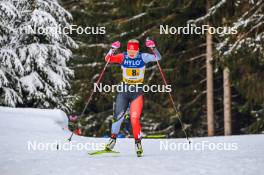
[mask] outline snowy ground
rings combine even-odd
[[[144,153],[144,157],[140,158],[135,157],[134,144],[132,139],[119,139],[116,148],[121,153],[116,155],[90,156],[86,153],[90,151],[84,149],[80,150],[74,149],[70,151],[62,150],[57,150],[55,142],[59,142],[60,147],[67,144],[67,139],[70,134],[66,129],[67,123],[67,118],[64,113],[58,110],[17,109],[0,107],[0,125],[1,129],[0,138],[0,171],[2,175],[13,175],[18,174],[22,175],[51,174],[60,174],[69,175],[75,174],[104,175],[108,174],[115,175],[149,175],[202,174],[214,174],[221,175],[225,174],[246,175],[259,175],[264,173],[264,135],[256,135],[221,137],[199,138],[192,138],[193,145],[200,149],[202,144],[207,145],[217,144],[227,150],[214,150],[207,147],[204,151],[194,150],[186,150],[188,145],[184,139],[170,139],[156,140],[146,139],[143,141]],[[86,144],[88,149],[95,148],[108,141],[107,139],[99,138],[89,138],[74,136],[72,145],[76,145],[81,143]],[[28,149],[28,142],[34,143],[51,143],[49,150],[45,151],[41,150],[35,151]],[[170,146],[170,150],[161,149],[161,144]],[[175,147],[176,144],[181,151],[178,151]],[[40,149],[44,148],[39,146]]]

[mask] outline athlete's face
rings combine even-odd
[[[139,51],[135,50],[127,50],[128,56],[133,59],[134,57],[135,59]]]

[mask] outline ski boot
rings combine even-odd
[[[138,139],[136,140],[135,141],[135,145],[137,156],[138,157],[142,157],[143,152],[142,143],[141,145],[141,141],[142,140]]]
[[[114,147],[116,143],[116,135],[114,134],[112,134],[110,139],[108,143],[106,144],[105,149],[107,151],[111,151]]]

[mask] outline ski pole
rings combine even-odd
[[[77,124],[78,122],[81,118],[82,118],[84,114],[86,109],[91,101],[92,98],[95,91],[93,90],[89,96],[85,104],[85,107],[83,109],[79,119],[78,118]],[[111,59],[108,59],[105,65],[104,66],[104,67],[101,72],[97,81],[96,80],[96,84],[97,86],[100,82],[103,76],[107,66],[109,64],[110,60]],[[72,132],[70,137],[68,139],[69,143],[70,142],[72,138],[74,133]],[[116,49],[113,49],[113,53],[114,53]]]
[[[180,114],[174,102],[171,92],[167,92],[169,93],[170,100],[174,109],[176,113],[176,115],[179,121],[183,132],[184,132],[185,136],[189,143],[190,145],[191,141],[189,139],[189,138],[186,132],[184,127],[183,126],[182,120],[181,120],[179,116]],[[157,64],[161,75],[164,83],[167,86],[168,85],[164,74],[163,71],[163,70],[160,65],[159,61],[158,61],[156,53],[155,53],[153,48],[150,48],[152,52],[153,53]]]

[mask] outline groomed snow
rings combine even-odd
[[[203,151],[190,151],[185,150],[177,151],[173,145],[186,144],[186,139],[146,139],[143,141],[144,153],[144,157],[140,158],[135,157],[134,144],[132,139],[119,139],[116,148],[121,153],[116,155],[90,156],[86,153],[90,150],[78,150],[74,149],[70,151],[62,150],[50,149],[46,151],[34,151],[28,149],[28,142],[45,143],[50,143],[59,142],[60,147],[66,143],[70,133],[65,127],[67,124],[67,117],[62,111],[58,110],[22,109],[0,107],[0,125],[1,129],[0,138],[0,172],[4,175],[13,175],[17,174],[24,175],[38,175],[57,174],[70,175],[74,174],[105,175],[111,174],[112,175],[173,175],[177,174],[186,175],[194,174],[241,175],[258,175],[263,174],[264,160],[264,135],[253,135],[222,137],[198,138],[192,138],[193,144],[196,144],[204,142],[213,144],[216,143],[234,144],[237,150],[221,151],[207,149]],[[107,142],[108,139],[100,138],[90,138],[74,136],[72,144],[77,144],[84,143],[97,146]],[[160,149],[161,143],[170,145],[174,149],[169,150]],[[89,149],[94,148],[90,145]]]

